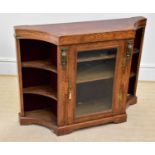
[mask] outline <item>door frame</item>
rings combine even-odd
[[[118,102],[120,102],[119,99],[119,92],[121,85],[122,69],[121,70],[122,64],[122,58],[124,55],[124,41],[120,40],[121,41],[110,41],[93,43],[81,44],[75,45],[71,45],[69,49],[68,58],[68,70],[69,68],[68,76],[69,80],[68,80],[72,87],[72,90],[71,99],[68,98],[67,104],[68,103],[66,110],[67,108],[67,115],[68,113],[67,120],[67,124],[77,123],[85,121],[93,120],[105,117],[113,116],[119,114],[123,112],[123,111],[122,107],[124,107],[124,106],[120,106]],[[90,115],[85,115],[77,117],[75,116],[76,100],[76,84],[77,64],[77,56],[78,52],[83,52],[93,50],[107,49],[108,48],[117,48],[114,77],[113,89],[112,108],[112,109],[107,111],[89,114]]]

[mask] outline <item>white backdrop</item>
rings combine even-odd
[[[0,74],[5,74],[14,75],[17,73],[16,64],[16,55],[15,48],[14,31],[13,26],[18,25],[40,24],[55,23],[67,22],[82,21],[90,20],[109,19],[120,18],[136,16],[144,16],[148,18],[148,21],[145,36],[143,52],[140,71],[140,80],[155,80],[155,53],[154,49],[155,41],[155,29],[154,31],[155,23],[155,14],[124,14],[111,14],[99,13],[101,14],[93,13],[89,14],[91,13],[86,14],[82,13],[72,14],[52,14],[54,13],[48,14],[42,14],[38,13],[40,14],[0,14]]]

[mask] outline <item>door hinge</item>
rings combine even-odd
[[[131,57],[133,48],[133,41],[132,40],[128,40],[127,43],[126,57],[128,59]]]
[[[119,105],[120,107],[122,105],[123,95],[123,90],[121,86],[119,93],[118,99]]]
[[[61,51],[61,64],[63,71],[65,69],[67,62],[67,54],[68,48],[62,48]]]
[[[128,63],[129,62],[132,55],[133,47],[133,41],[132,40],[128,40],[127,43],[126,47],[126,51],[124,53],[124,57],[123,55],[121,63],[122,67],[123,72],[125,70]]]
[[[69,82],[68,85],[69,83],[68,90],[68,95],[69,93],[68,97],[70,101],[72,97],[72,84],[70,80]]]
[[[119,104],[121,105],[123,95],[121,91],[119,94]]]

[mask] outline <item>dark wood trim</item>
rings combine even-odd
[[[36,124],[44,126],[54,131],[58,136],[71,133],[74,129],[75,130],[83,128],[95,126],[109,123],[121,123],[126,121],[127,117],[127,115],[125,114],[118,115],[110,117],[97,119],[98,120],[93,120],[85,122],[78,123],[72,124],[61,126],[60,127],[45,121],[43,121],[39,119],[39,120],[35,118],[29,117],[24,117],[19,114],[20,122],[21,125],[29,125]]]
[[[70,133],[75,130],[83,128],[95,126],[109,123],[118,123],[125,122],[127,118],[127,115],[126,114],[123,114],[114,116],[111,117],[103,118],[95,120],[93,120],[85,122],[78,123],[65,126],[61,127],[58,128],[56,132],[56,134],[60,136],[61,135],[67,134]]]

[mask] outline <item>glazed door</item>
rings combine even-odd
[[[121,86],[121,78],[123,73],[121,71],[121,66],[122,62],[121,58],[123,55],[124,43],[120,41],[115,41],[111,42],[96,43],[80,45],[71,47],[69,55],[69,112],[68,112],[70,116],[68,117],[70,123],[74,122],[78,122],[91,119],[96,119],[101,117],[113,115],[119,113],[121,110],[122,106],[118,106],[119,102],[121,102],[122,97],[119,91]]]

